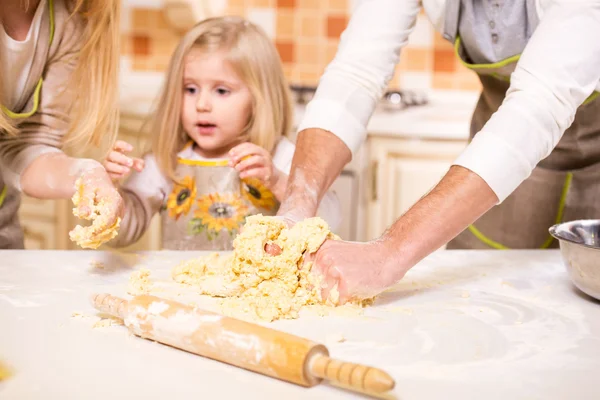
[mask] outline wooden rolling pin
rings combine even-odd
[[[139,295],[129,301],[107,294],[94,294],[91,299],[94,307],[100,311],[122,319],[124,323],[134,334],[206,357],[300,385],[310,387],[317,385],[324,379],[344,387],[364,392],[380,394],[392,390],[396,382],[385,372],[375,368],[331,359],[325,346],[300,337],[251,323],[202,310],[173,301],[149,295]]]

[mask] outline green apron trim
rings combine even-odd
[[[466,62],[460,55],[461,41],[460,36],[457,36],[454,45],[454,52],[456,56],[459,60],[462,65],[469,69],[473,70],[477,69],[486,70],[491,70],[505,67],[510,64],[518,62],[522,54],[515,55],[495,63],[485,64],[474,64]],[[505,81],[510,83],[510,76],[501,75],[495,72],[491,72],[490,75],[497,79]],[[597,98],[600,94],[599,92],[595,91],[581,104],[584,105],[588,104]]]
[[[39,102],[40,94],[43,83],[43,78],[41,77],[36,86],[34,90],[33,106],[31,111],[20,113],[15,113],[10,110],[3,105],[0,105],[0,107],[4,113],[12,119],[18,119],[27,118],[31,116],[37,112],[39,106]],[[48,0],[49,14],[50,29],[49,44],[49,49],[51,45],[52,45],[55,31],[55,18],[54,11],[53,0]],[[5,184],[0,193],[0,206],[1,208],[6,198],[7,192],[7,187]]]
[[[10,110],[3,105],[0,105],[1,109],[6,115],[12,119],[20,119],[27,118],[31,116],[37,112],[39,105],[40,92],[43,84],[43,78],[41,77],[36,86],[34,90],[33,106],[31,110],[27,112],[17,113]],[[55,29],[54,9],[53,4],[53,0],[48,0],[49,11],[50,29],[49,46],[51,46],[53,41]]]
[[[562,191],[557,214],[555,220],[555,224],[561,223],[563,218],[564,208],[566,204],[566,199],[572,182],[573,174],[569,172],[566,177]],[[510,248],[487,237],[472,224],[467,228],[475,237],[488,246],[500,250],[508,250]],[[540,249],[547,249],[552,243],[554,239],[550,234],[545,242],[541,245]]]
[[[0,194],[0,207],[2,206],[6,197],[7,193],[7,186],[5,185],[2,190]]]
[[[519,60],[521,56],[520,54],[515,55],[508,58],[495,63],[487,64],[472,64],[464,61],[460,55],[460,49],[461,41],[460,36],[457,36],[454,44],[454,48],[455,54],[461,63],[466,67],[470,69],[495,69],[504,67]]]

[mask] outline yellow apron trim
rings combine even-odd
[[[573,174],[570,172],[568,172],[563,187],[560,200],[559,205],[558,211],[555,220],[555,224],[558,224],[562,222],[564,212],[564,208],[566,204],[566,199],[572,182]],[[468,229],[475,237],[485,244],[495,249],[502,250],[506,250],[510,249],[510,248],[502,244],[491,239],[486,236],[473,225],[469,225]],[[543,244],[542,243],[541,249],[547,249],[552,243],[554,239],[550,234]]]
[[[5,200],[7,193],[7,187],[6,184],[3,188],[1,193],[0,194],[0,207],[2,206]]]
[[[186,165],[195,166],[217,167],[228,166],[230,161],[226,160],[220,160],[216,161],[206,160],[192,160],[188,159],[178,158],[178,163]]]
[[[40,78],[34,90],[33,106],[31,110],[27,112],[19,113],[15,113],[10,110],[3,105],[0,106],[4,112],[9,118],[14,119],[18,119],[27,118],[31,116],[37,112],[39,105],[40,92],[43,84],[43,78]],[[55,29],[54,9],[53,4],[53,0],[48,0],[48,4],[50,12],[49,14],[50,24],[50,32],[49,45],[51,46],[53,41]]]
[[[221,167],[230,165],[228,160],[194,160],[186,159],[178,157],[177,161],[181,164],[193,166],[214,167]],[[194,142],[191,140],[187,142],[182,151],[192,146]]]

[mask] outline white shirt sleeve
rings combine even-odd
[[[526,47],[511,77],[511,85],[501,106],[455,162],[479,175],[491,187],[501,202],[525,180],[540,161],[549,155],[573,120],[577,109],[599,84],[600,76],[600,0],[563,0],[553,2],[545,11],[540,23]]]
[[[328,190],[323,197],[318,207],[317,215],[325,220],[330,227],[331,231],[335,233],[341,224],[341,206],[338,198],[334,191]],[[279,170],[289,176],[291,169],[292,161],[295,150],[295,145],[288,139],[283,137],[278,144],[273,155],[273,165]]]
[[[400,49],[406,45],[410,33],[414,28],[420,7],[420,0],[363,0],[356,6],[346,29],[342,35],[336,56],[326,69],[321,79],[315,96],[307,106],[305,115],[299,126],[299,131],[310,128],[320,128],[334,133],[347,145],[352,152],[356,152],[366,137],[366,126],[392,75],[400,54]]]

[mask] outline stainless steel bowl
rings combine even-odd
[[[554,225],[549,230],[550,234],[559,241],[560,249],[564,264],[574,285],[583,292],[595,298],[600,300],[600,220],[577,220]]]

